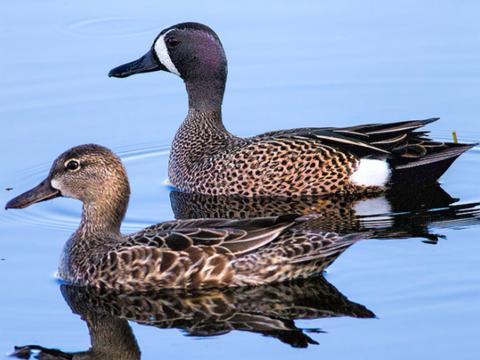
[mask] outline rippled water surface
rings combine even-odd
[[[442,120],[429,126],[434,137],[449,140],[454,129],[462,142],[480,142],[480,129],[477,118],[480,93],[480,5],[473,1],[418,1],[240,2],[204,1],[165,2],[28,0],[3,4],[0,25],[0,165],[0,200],[1,204],[44,179],[52,160],[61,152],[74,145],[93,142],[110,147],[123,157],[131,180],[132,196],[123,231],[129,232],[157,222],[174,218],[172,207],[184,213],[193,211],[189,202],[180,202],[166,182],[169,144],[186,111],[186,96],[182,83],[171,74],[157,73],[120,80],[107,78],[108,69],[136,58],[147,50],[159,30],[177,22],[191,20],[208,24],[219,33],[229,58],[229,79],[223,114],[227,128],[237,134],[247,136],[273,129],[306,126],[342,125],[440,116]],[[480,151],[477,147],[460,158],[441,179],[443,189],[453,200],[438,204],[429,212],[407,217],[409,225],[417,219],[420,226],[401,225],[403,239],[363,241],[351,247],[329,268],[325,276],[327,282],[293,289],[275,288],[274,293],[283,298],[308,294],[308,288],[320,289],[311,296],[324,297],[326,315],[295,321],[295,325],[317,343],[303,350],[287,345],[288,341],[264,332],[220,331],[209,337],[183,335],[189,330],[162,329],[130,321],[143,359],[169,358],[239,358],[440,359],[477,359],[480,352],[478,324],[480,320],[480,229],[475,218],[447,207],[465,204],[474,215],[479,201]],[[78,222],[81,204],[70,199],[57,199],[20,211],[0,211],[0,355],[11,353],[16,345],[36,344],[69,352],[87,350],[91,344],[86,324],[67,304],[69,289],[61,289],[53,276],[63,244]],[[268,288],[265,293],[228,295],[239,307],[255,304],[255,296],[275,298]],[[367,205],[372,223],[403,222],[401,215],[382,214]],[[348,299],[342,313],[327,305]]]

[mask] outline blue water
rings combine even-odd
[[[170,202],[170,188],[165,185],[168,147],[186,111],[186,96],[182,82],[170,74],[156,73],[119,80],[106,77],[109,69],[144,54],[158,31],[179,21],[198,21],[210,25],[220,35],[229,59],[229,77],[224,107],[225,124],[232,133],[245,136],[276,129],[304,126],[344,125],[440,116],[442,120],[429,126],[434,137],[448,140],[455,129],[461,141],[479,141],[478,100],[480,93],[480,4],[474,1],[322,1],[244,1],[240,2],[206,1],[164,2],[152,1],[28,1],[3,3],[0,26],[0,203],[37,184],[46,174],[54,157],[73,145],[92,142],[108,146],[123,156],[130,177],[132,196],[124,228],[125,233],[174,217]],[[226,335],[204,338],[184,336],[179,330],[163,330],[130,322],[144,359],[171,357],[204,359],[223,356],[230,359],[251,358],[306,359],[331,358],[378,359],[477,359],[480,351],[478,325],[480,321],[480,226],[468,224],[450,225],[432,224],[430,231],[446,236],[432,246],[415,237],[403,240],[361,242],[350,248],[329,268],[325,278],[350,300],[365,306],[377,315],[372,320],[343,317],[296,321],[298,328],[319,328],[327,333],[308,334],[321,344],[298,350],[276,340],[253,333],[234,331]],[[68,199],[57,199],[20,211],[0,212],[0,355],[12,353],[14,345],[36,344],[65,351],[81,351],[91,347],[86,324],[67,305],[53,276],[64,241],[77,226],[81,203]],[[444,189],[461,203],[479,202],[480,153],[477,148],[461,157],[441,179]]]

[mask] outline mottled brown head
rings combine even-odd
[[[114,192],[129,197],[129,186],[125,169],[117,156],[107,148],[97,145],[89,144],[75,147],[66,151],[57,158],[53,164],[48,177],[52,188],[59,190],[62,196],[79,199],[85,203],[99,201]]]
[[[97,213],[101,212],[103,217],[107,216],[112,219],[115,224],[122,220],[127,207],[130,190],[126,172],[119,158],[107,148],[98,145],[88,144],[72,148],[61,154],[54,162],[46,179],[34,188],[18,196],[7,203],[6,208],[24,208],[38,202],[48,200],[60,196],[70,197],[81,200],[84,204],[84,209],[94,208]]]

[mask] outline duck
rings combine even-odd
[[[169,158],[168,173],[171,184],[181,191],[209,195],[276,196],[290,197],[322,195],[335,193],[350,194],[383,192],[394,186],[421,186],[434,184],[437,180],[461,154],[476,145],[431,140],[426,131],[419,129],[439,119],[412,120],[382,124],[376,123],[345,127],[301,128],[268,132],[260,135],[244,138],[233,135],[224,126],[222,116],[222,104],[227,78],[227,60],[224,49],[218,35],[208,26],[193,22],[185,22],[168,27],[161,31],[148,52],[137,60],[116,67],[109,72],[110,77],[123,78],[136,74],[157,71],[165,71],[178,76],[184,81],[188,95],[188,114],[174,137]],[[250,115],[246,114],[246,121],[251,121]]]
[[[120,227],[128,206],[130,189],[127,173],[120,159],[111,150],[99,145],[87,144],[74,147],[59,155],[52,165],[48,175],[40,184],[9,201],[5,209],[18,209],[61,196],[77,199],[83,203],[80,225],[65,244],[58,272],[59,277],[68,283],[126,292],[144,292],[162,288],[181,289],[196,289],[250,286],[288,281],[318,275],[351,245],[363,237],[362,233],[340,236],[333,232],[315,232],[298,227],[316,215],[301,216],[293,214],[237,220],[225,219],[198,219],[165,221],[128,235],[121,235]]]

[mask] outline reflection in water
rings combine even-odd
[[[307,347],[311,344],[319,344],[302,329],[297,327],[294,321],[298,319],[314,319],[344,316],[359,318],[373,318],[375,314],[364,306],[350,301],[322,277],[318,277],[298,282],[248,288],[234,288],[196,292],[163,291],[150,294],[131,295],[102,292],[90,288],[61,285],[61,291],[70,308],[86,322],[89,330],[92,346],[90,350],[84,352],[68,353],[35,345],[19,346],[13,355],[17,357],[29,358],[32,350],[39,350],[41,359],[140,359],[140,350],[127,320],[164,329],[174,328],[183,330],[186,335],[199,337],[224,335],[233,330],[246,331],[274,338],[293,347]]]
[[[479,203],[455,204],[459,200],[453,198],[438,185],[417,189],[400,189],[386,194],[344,197],[340,196],[293,198],[269,198],[219,197],[174,191],[170,195],[172,208],[177,219],[206,218],[246,218],[262,216],[272,216],[289,213],[300,214],[318,214],[317,218],[302,225],[314,231],[332,231],[342,234],[371,232],[370,238],[397,238],[420,237],[426,239],[426,242],[436,242],[440,236],[431,232],[431,227],[446,227],[480,224],[480,210]]]

